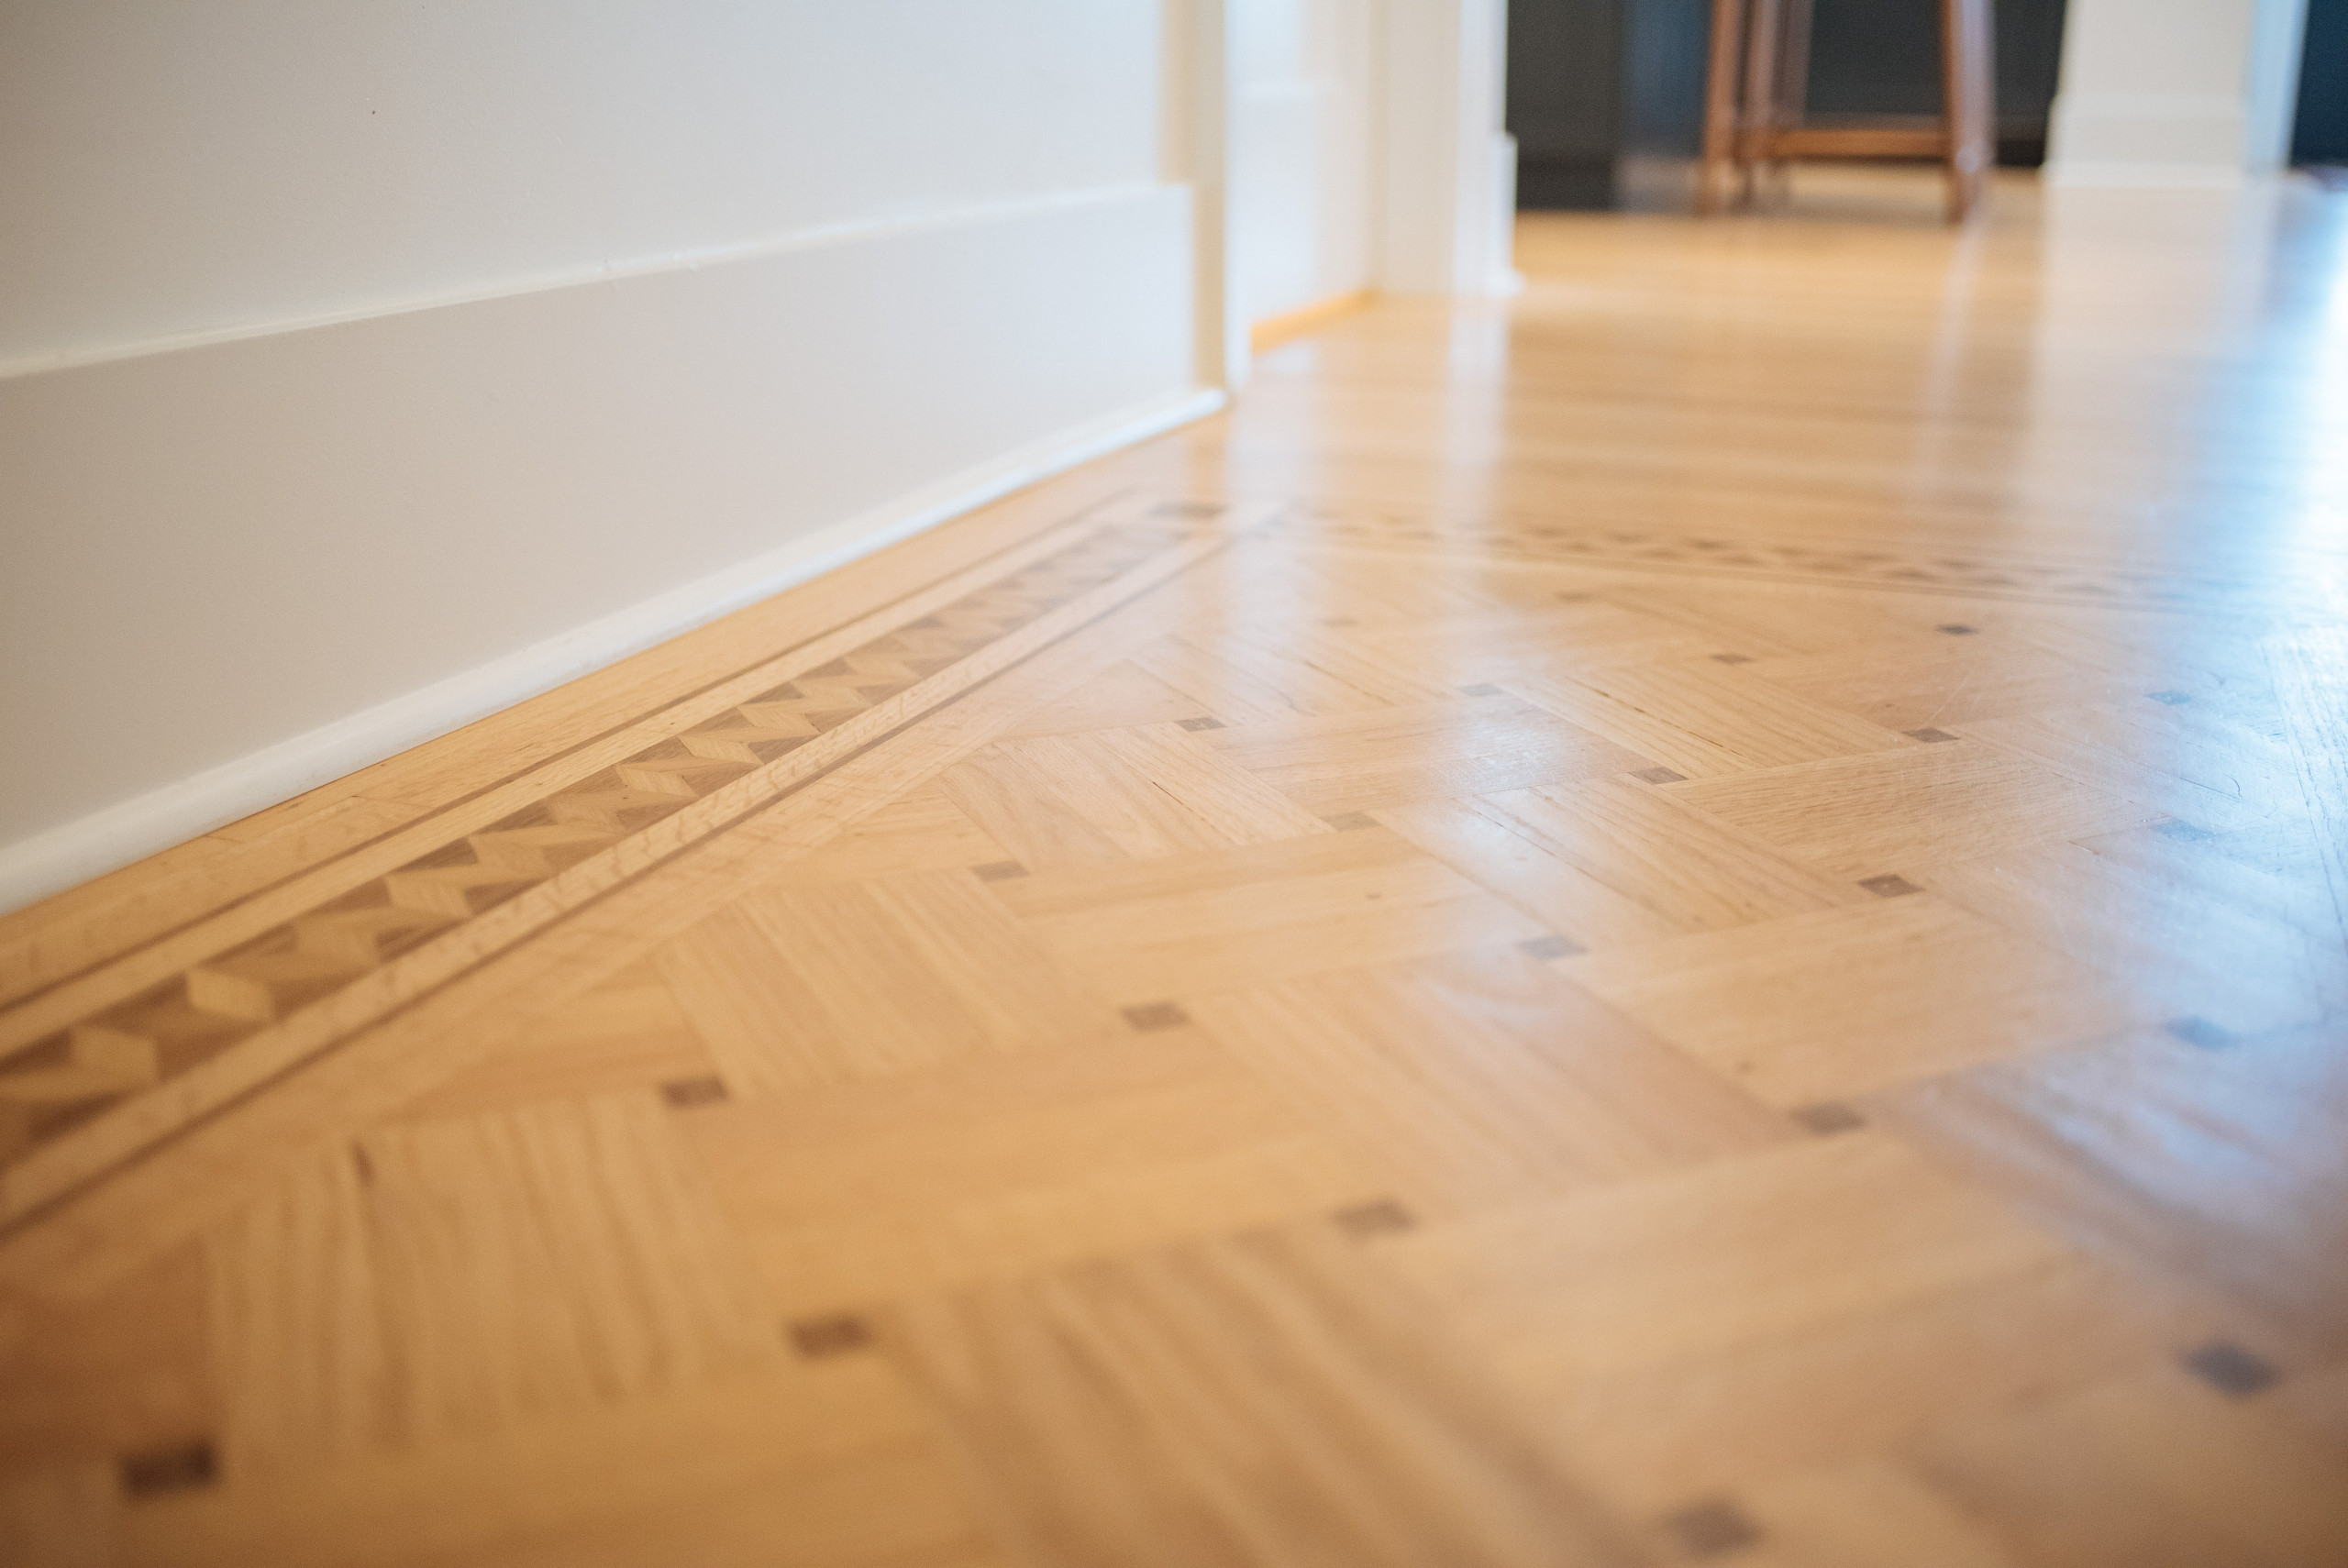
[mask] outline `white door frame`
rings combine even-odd
[[[1383,0],[1383,151],[1378,179],[1384,218],[1376,274],[1379,288],[1399,294],[1507,295],[1522,285],[1512,265],[1516,148],[1504,130],[1506,0]]]
[[[1514,144],[1504,132],[1506,0],[1375,0],[1372,94],[1376,128],[1368,181],[1373,224],[1370,276],[1379,292],[1407,294],[1505,295],[1522,287],[1511,261],[1515,174]],[[1201,385],[1235,391],[1246,381],[1249,365],[1248,328],[1233,282],[1228,172],[1234,151],[1230,9],[1247,0],[1180,0],[1168,7],[1168,173],[1192,187],[1196,372]]]

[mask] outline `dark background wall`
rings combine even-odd
[[[1617,160],[1627,155],[1691,156],[1700,145],[1711,0],[1510,0],[1509,127],[1520,144],[1520,207],[1603,207],[1612,203]],[[1809,105],[1819,114],[1927,114],[1939,109],[1939,0],[1816,0]],[[2000,160],[2032,165],[2043,160],[2047,116],[2055,87],[2066,0],[1995,0]],[[2314,0],[2336,7],[2348,0]]]
[[[1627,6],[1623,70],[1625,102],[1621,128],[1623,152],[1692,157],[1700,149],[1711,9],[1711,0],[1611,0]],[[1512,0],[1512,15],[1518,4],[1537,5],[1543,0]]]
[[[1816,0],[1809,107],[1819,114],[1938,113],[1941,101],[1938,0]],[[2055,92],[2065,12],[2064,0],[1999,0],[1995,6],[1996,85],[2001,162],[2033,166],[2043,161],[2049,110]]]
[[[1611,202],[1615,160],[1623,149],[1623,127],[1626,104],[1623,56],[1626,12],[1636,0],[1510,0],[1506,123],[1518,142],[1520,208],[1602,208]]]
[[[2348,164],[2348,0],[2309,0],[2292,152],[2294,162]]]

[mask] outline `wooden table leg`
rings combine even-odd
[[[1699,165],[1696,204],[1699,215],[1712,215],[1722,209],[1722,183],[1735,165],[1741,126],[1738,67],[1745,0],[1713,0],[1702,149]]]
[[[1990,0],[1943,0],[1944,118],[1948,133],[1948,210],[1951,223],[1964,222],[1977,206],[1994,160],[1994,60]]]

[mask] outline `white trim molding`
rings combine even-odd
[[[10,538],[0,612],[0,906],[17,906],[385,757],[1057,470],[1220,407],[1224,394],[1195,378],[1191,193],[1180,183],[1156,183],[868,226],[518,292],[507,289],[0,378],[0,505]]]
[[[1066,431],[701,579],[456,675],[0,849],[0,912],[13,910],[246,816],[432,739],[842,566],[1066,469],[1207,416],[1226,406],[1225,392],[1209,388],[1179,393]]]
[[[2054,105],[2050,138],[2059,155],[2049,160],[2046,181],[2058,187],[2077,185],[2230,187],[2242,183],[2243,172],[2244,105],[2239,97],[2208,94],[2070,92],[2063,94]]]
[[[998,223],[1031,214],[1131,201],[1164,189],[1153,182],[1128,182],[887,217],[813,226],[754,240],[503,277],[461,287],[388,296],[349,304],[329,311],[252,321],[219,327],[0,359],[0,380],[373,319],[377,317],[502,299],[558,289],[709,267],[895,236]]]

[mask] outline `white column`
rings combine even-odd
[[[1516,149],[1503,128],[1506,28],[1505,0],[1390,0],[1387,8],[1381,241],[1378,282],[1383,291],[1411,293],[1505,294],[1522,285],[1512,265]]]
[[[1192,203],[1194,371],[1199,384],[1235,392],[1248,381],[1251,366],[1247,323],[1235,290],[1230,191],[1233,155],[1230,93],[1232,75],[1231,0],[1179,0],[1162,12],[1165,70],[1161,120],[1163,177],[1190,186]]]
[[[2285,157],[2306,0],[2070,0],[2060,91],[2054,106],[2046,178],[2056,185],[2225,188],[2278,167]]]

